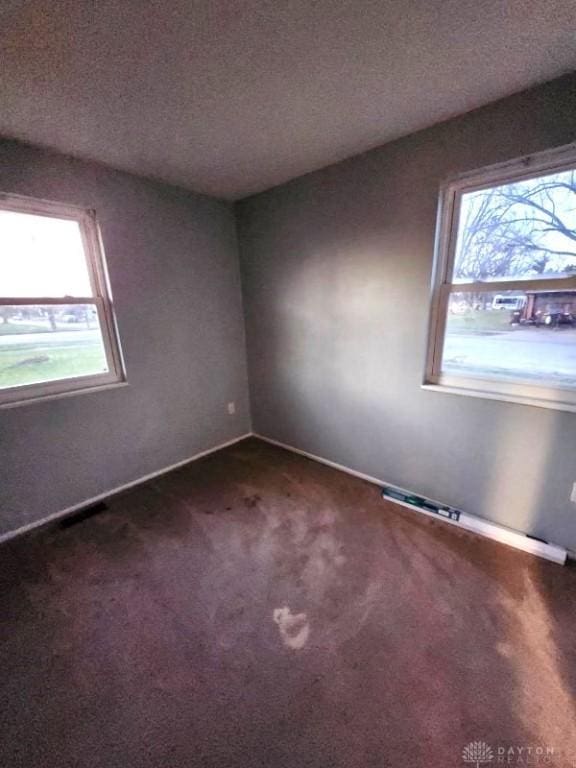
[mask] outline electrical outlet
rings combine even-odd
[[[573,485],[571,494],[570,498],[571,502],[576,503],[576,481]]]
[[[236,411],[235,402],[229,402],[227,406],[228,414],[231,415],[235,414]]]

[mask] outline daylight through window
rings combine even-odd
[[[500,396],[540,405],[552,404],[556,407],[576,407],[576,153],[571,149],[509,164],[449,183],[443,191],[437,272],[435,282],[426,383],[492,397]]]
[[[9,403],[117,382],[123,378],[95,217],[91,212],[59,204],[4,195],[0,199],[0,403]]]

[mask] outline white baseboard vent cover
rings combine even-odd
[[[434,501],[408,491],[392,486],[377,478],[360,472],[281,442],[255,433],[259,439],[367,481],[382,488],[384,498],[389,501],[456,526],[559,564],[564,565],[570,553],[565,548],[461,511],[440,502]]]

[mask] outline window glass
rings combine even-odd
[[[576,275],[576,170],[561,172],[466,193],[461,196],[453,282],[457,283],[482,281],[532,279]]]
[[[3,193],[0,197],[0,405],[9,405],[42,397],[112,384],[124,380],[111,302],[105,275],[105,268],[96,221],[93,213],[70,206]]]
[[[108,366],[96,306],[86,304],[52,305],[0,306],[0,389],[17,386],[97,374],[108,372]]]
[[[512,379],[558,386],[576,386],[576,290],[556,291],[530,291],[513,290],[505,292],[452,293],[449,300],[442,360],[442,373],[502,379]]]
[[[92,295],[88,270],[80,228],[78,221],[4,210],[0,210],[0,294],[6,297],[62,297],[69,296],[86,297]]]

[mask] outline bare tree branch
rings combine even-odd
[[[576,245],[572,252],[555,240],[555,236],[562,237],[567,242],[576,243],[576,172],[554,174],[544,180],[518,182],[471,194],[470,201],[464,208],[466,212],[457,253],[456,276],[483,280],[491,277],[521,274],[541,274],[547,271],[554,259],[554,269],[573,270],[576,263]]]

